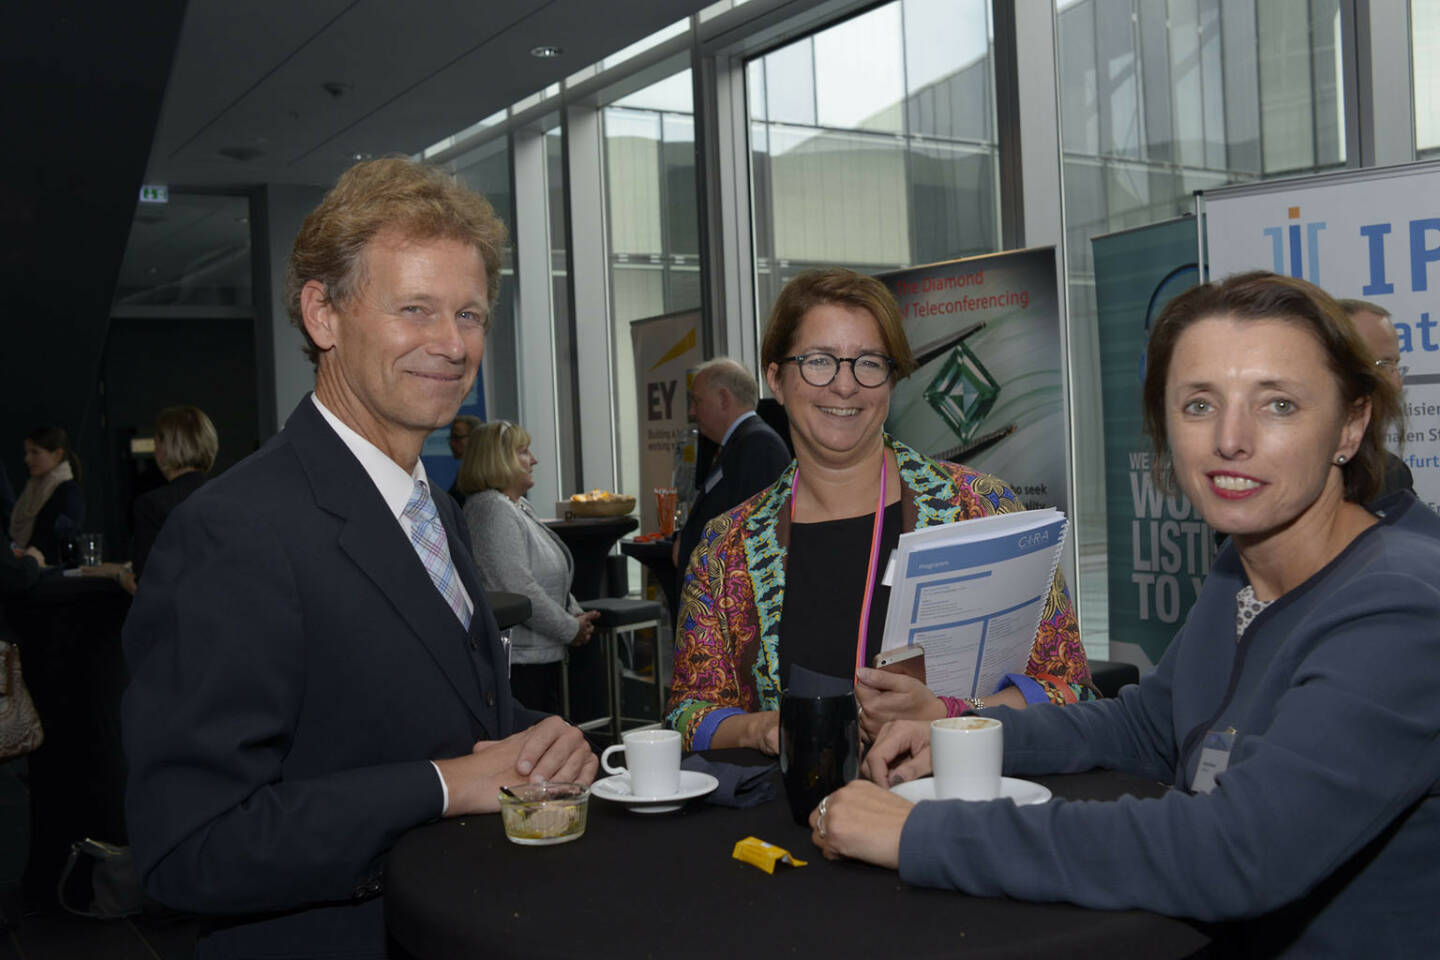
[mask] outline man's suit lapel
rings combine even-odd
[[[286,432],[293,434],[294,448],[307,474],[318,506],[345,520],[337,544],[366,575],[414,633],[478,721],[488,728],[485,718],[494,714],[483,706],[474,667],[466,653],[461,625],[430,579],[413,548],[358,461],[320,415],[307,396],[286,425]],[[491,617],[482,592],[476,601],[476,615]],[[467,581],[463,568],[459,572],[474,599],[473,572]]]

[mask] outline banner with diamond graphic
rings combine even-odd
[[[1064,419],[1056,260],[1053,246],[967,258],[877,275],[896,296],[918,369],[895,389],[886,426],[892,435],[927,454],[988,472],[1011,484],[1028,508],[1067,507],[1066,427]]]

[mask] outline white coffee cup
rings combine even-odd
[[[606,773],[614,774],[628,773],[633,797],[654,798],[671,796],[680,791],[681,736],[679,731],[651,729],[633,731],[623,734],[623,743],[607,747],[602,754],[601,763]],[[610,756],[617,751],[625,751],[626,767],[612,767],[609,761]]]
[[[987,717],[965,716],[943,718],[932,721],[930,730],[931,752],[935,792],[937,799],[989,800],[1000,796],[1003,755],[1003,729],[1000,721]]]

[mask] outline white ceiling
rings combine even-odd
[[[146,182],[186,186],[246,186],[263,183],[330,184],[357,154],[413,153],[702,8],[709,0],[304,0],[249,0],[190,0],[147,170]],[[553,61],[534,58],[529,51],[541,43],[562,47],[564,54]],[[326,84],[343,84],[339,97],[325,90]]]

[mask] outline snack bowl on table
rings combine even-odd
[[[499,796],[502,821],[508,839],[520,845],[550,845],[569,842],[579,838],[585,831],[588,808],[589,789],[580,783],[542,782],[511,787],[508,794],[502,791]]]
[[[599,490],[595,490],[588,493],[573,495],[564,505],[565,512],[574,517],[612,517],[629,515],[634,509],[637,502],[634,496],[617,494]]]

